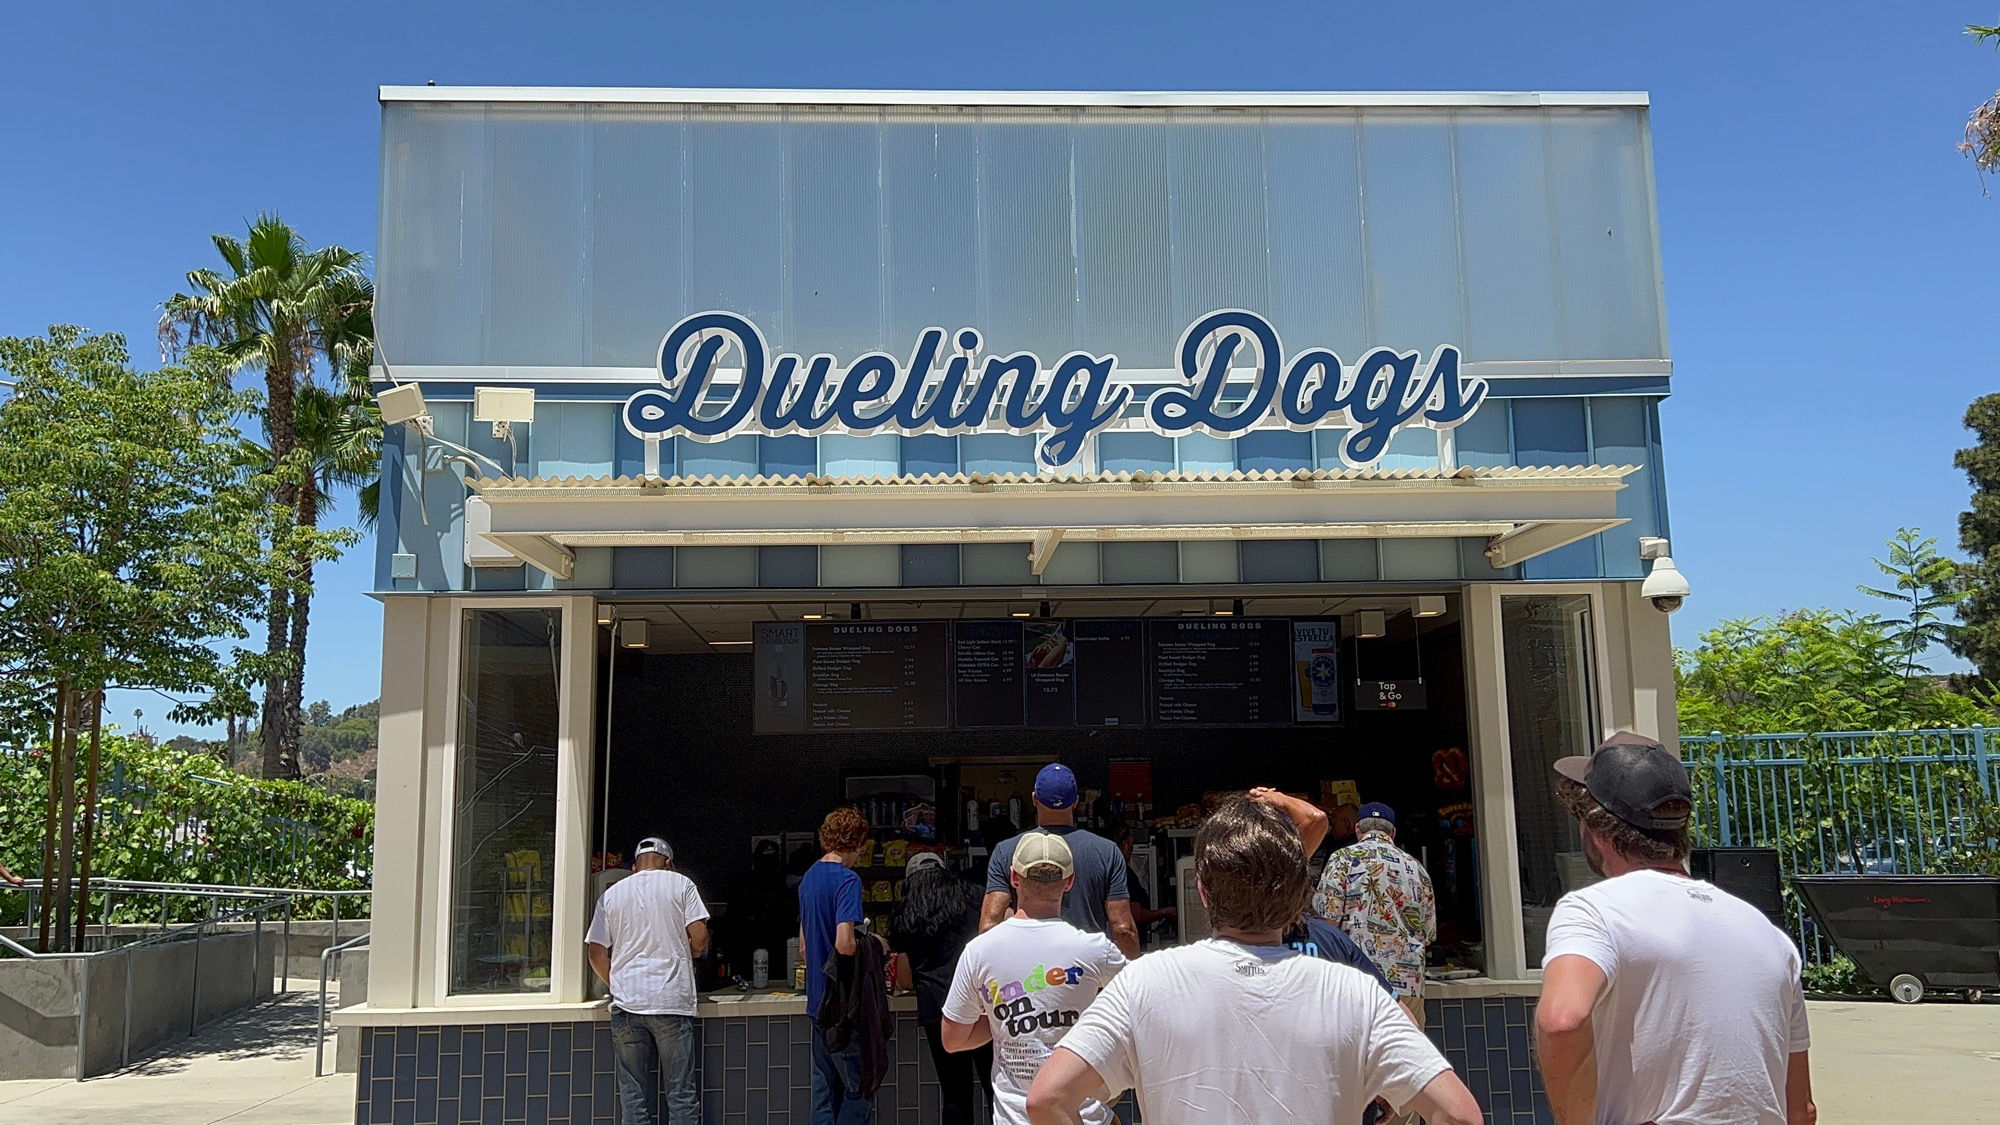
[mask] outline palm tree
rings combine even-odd
[[[342,327],[355,320],[355,303],[368,295],[360,254],[335,246],[310,251],[302,238],[276,215],[265,214],[251,224],[246,241],[220,234],[212,237],[227,272],[204,268],[187,274],[189,293],[176,294],[165,303],[159,332],[167,354],[177,356],[196,344],[214,346],[233,371],[261,369],[265,381],[264,418],[270,464],[278,469],[272,495],[280,509],[298,515],[310,473],[297,461],[300,388],[310,386],[317,359],[326,354],[337,364],[355,348]],[[279,585],[268,598],[266,656],[271,659],[262,710],[262,764],[265,777],[297,776],[297,706],[286,699],[292,679],[283,663],[303,647],[303,636],[294,640],[293,590]]]

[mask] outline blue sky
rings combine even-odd
[[[2000,210],[1954,147],[1969,109],[2000,86],[2000,55],[1963,37],[1963,24],[2000,20],[2000,10],[1968,4],[1298,4],[1080,3],[943,4],[377,3],[244,5],[184,2],[14,5],[0,52],[0,133],[9,164],[0,181],[0,335],[31,334],[60,321],[127,333],[139,361],[151,362],[158,303],[213,257],[207,237],[277,209],[312,241],[372,250],[376,224],[378,84],[494,84],[1107,89],[1638,89],[1650,91],[1675,387],[1664,413],[1675,553],[1695,592],[1673,627],[1681,644],[1718,619],[1806,606],[1857,606],[1883,539],[1907,524],[1954,542],[1967,487],[1951,464],[1965,404],[1996,386],[1992,352]],[[378,694],[379,624],[365,545],[321,573],[306,691],[340,706]],[[121,721],[139,706],[157,731],[167,701],[131,697],[113,704]]]

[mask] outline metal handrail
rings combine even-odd
[[[365,934],[328,948],[321,953],[317,1026],[317,1033],[315,1041],[315,1077],[324,1077],[323,1060],[328,1014],[328,988],[330,965],[341,954],[353,948],[367,945],[371,935]]]

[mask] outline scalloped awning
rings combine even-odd
[[[467,503],[467,561],[475,565],[532,564],[562,579],[571,576],[574,548],[608,546],[740,546],[1021,542],[1037,575],[1063,541],[1137,541],[1447,537],[1484,537],[1493,566],[1504,568],[1626,522],[1616,514],[1616,496],[1632,466],[1568,466],[1390,470],[1335,469],[1220,473],[964,474],[884,477],[766,476],[639,478],[475,478],[467,481],[479,494]]]

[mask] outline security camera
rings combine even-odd
[[[1660,613],[1671,614],[1679,610],[1691,592],[1686,578],[1676,567],[1668,552],[1669,545],[1666,539],[1645,536],[1641,541],[1641,558],[1651,560],[1652,566],[1641,588],[1641,593]]]

